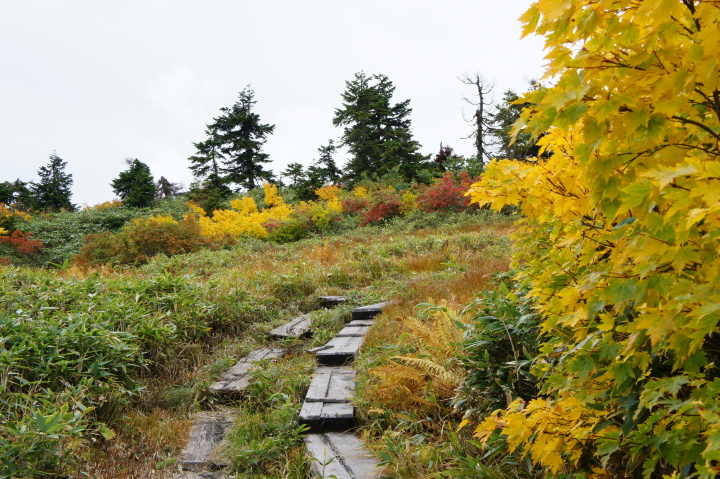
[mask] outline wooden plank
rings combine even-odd
[[[366,335],[369,330],[370,326],[358,325],[348,325],[335,335],[337,336],[353,336],[362,337],[366,336]]]
[[[323,307],[331,307],[347,303],[347,298],[343,296],[319,296],[319,299]]]
[[[272,337],[282,339],[296,338],[310,334],[311,320],[311,314],[305,314],[290,321],[270,331],[269,334]]]
[[[254,351],[242,359],[232,367],[221,375],[219,380],[211,385],[209,389],[216,393],[232,395],[241,393],[250,383],[250,373],[258,361],[280,358],[285,354],[285,349],[274,347],[265,347]]]
[[[320,350],[316,352],[316,358],[319,364],[329,366],[343,365],[352,361],[358,353],[364,339],[363,337],[351,336],[339,336],[330,340],[326,345],[328,348]]]
[[[180,465],[182,470],[195,472],[207,469],[219,469],[229,466],[229,461],[222,457],[221,453],[226,431],[232,424],[232,410],[219,410],[217,411],[204,411],[197,413],[193,421],[186,446],[181,454]]]
[[[314,402],[337,403],[350,402],[355,389],[356,371],[349,367],[318,367],[314,372],[312,380],[305,398],[305,402]]]
[[[352,312],[352,320],[371,319],[380,314],[381,314],[382,310],[389,304],[386,302],[379,303],[355,308]]]
[[[363,319],[359,320],[352,320],[345,325],[350,326],[371,326],[375,324],[375,320],[373,319]]]
[[[379,479],[382,475],[382,469],[378,467],[378,462],[362,441],[353,434],[345,433],[329,433],[325,434],[310,434],[305,438],[306,450],[311,462],[311,472],[315,477],[323,479],[335,478],[340,479]]]
[[[177,474],[172,476],[172,479],[231,479],[231,476],[224,472],[225,471],[219,470],[221,471],[205,471],[195,472],[189,471],[181,472]]]
[[[312,402],[305,402],[302,407],[300,413],[299,423],[308,426],[311,431],[345,431],[355,427],[354,406],[349,403],[334,403]]]

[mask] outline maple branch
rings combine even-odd
[[[674,115],[670,118],[682,123],[691,124],[700,128],[704,130],[714,137],[720,143],[720,134],[716,133],[710,128],[706,125],[697,121],[680,117],[676,115]]]

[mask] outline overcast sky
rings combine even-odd
[[[189,185],[192,179],[187,158],[195,152],[193,143],[205,140],[204,129],[222,107],[230,107],[246,84],[255,89],[256,109],[263,122],[277,125],[265,148],[272,162],[268,167],[278,174],[290,163],[312,164],[318,147],[340,137],[341,130],[332,126],[333,111],[340,106],[345,84],[357,72],[386,74],[396,87],[394,102],[411,99],[413,131],[425,154],[436,153],[441,142],[468,156],[474,152],[471,140],[461,139],[471,131],[464,121],[462,97],[473,92],[456,77],[477,72],[495,84],[495,100],[500,101],[505,90],[525,91],[529,80],[543,75],[542,40],[534,36],[520,40],[521,26],[517,19],[532,2],[528,0],[370,0],[356,1],[334,0],[152,0],[112,2],[92,0],[0,0],[0,181],[37,180],[37,169],[46,164],[53,150],[68,163],[66,171],[74,176],[73,203],[91,205],[115,198],[109,183],[126,167],[125,158],[137,158],[149,165],[154,176]]]

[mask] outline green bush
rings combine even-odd
[[[493,291],[484,291],[464,308],[463,314],[473,319],[466,330],[460,358],[468,373],[454,403],[464,409],[471,410],[477,414],[488,413],[494,410],[505,407],[518,397],[527,401],[538,396],[537,379],[529,372],[538,352],[539,340],[539,317],[533,313],[528,299],[521,292],[513,298],[507,286],[503,283],[501,292]]]

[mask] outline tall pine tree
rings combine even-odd
[[[347,176],[350,181],[358,180],[365,174],[379,177],[397,167],[402,175],[407,179],[415,179],[426,158],[418,152],[420,144],[412,138],[409,99],[396,104],[391,102],[395,87],[386,75],[377,75],[367,76],[364,72],[356,73],[354,79],[346,82],[346,91],[342,94],[343,102],[342,108],[336,109],[333,124],[344,127],[342,144],[348,148],[352,156],[347,165]]]
[[[74,211],[75,207],[70,200],[72,195],[71,188],[73,182],[72,175],[65,173],[66,162],[64,161],[53,152],[50,156],[50,160],[47,166],[42,166],[38,171],[38,175],[40,179],[38,183],[31,183],[30,187],[31,199],[33,207],[40,210],[53,211],[67,210]]]
[[[261,123],[259,115],[253,112],[253,106],[257,103],[254,99],[255,92],[247,86],[239,95],[238,99],[232,107],[223,107],[220,114],[207,128],[208,140],[194,144],[198,152],[190,158],[192,172],[199,177],[205,177],[207,187],[218,190],[224,185],[234,185],[237,190],[254,188],[264,181],[270,181],[273,177],[272,172],[265,170],[263,165],[269,162],[269,155],[261,151],[269,136],[273,133],[275,125]]]
[[[148,165],[136,159],[129,159],[125,161],[129,164],[128,170],[121,172],[118,177],[111,182],[112,189],[123,201],[124,205],[130,207],[149,207],[156,196],[156,186]]]

